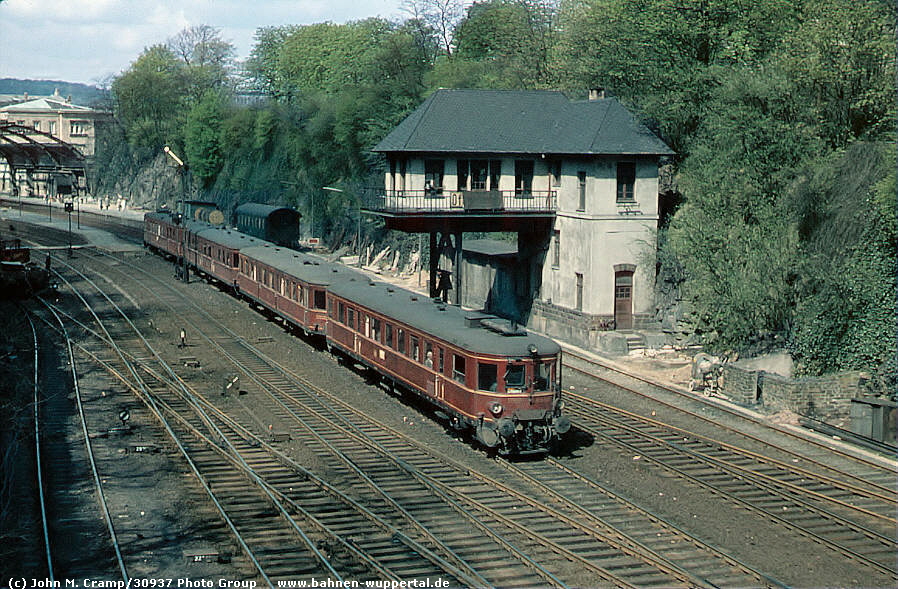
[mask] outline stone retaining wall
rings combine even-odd
[[[731,365],[724,365],[722,393],[735,402],[746,405],[760,405],[775,411],[788,410],[800,415],[822,419],[845,419],[849,417],[851,399],[861,396],[862,372],[851,372],[826,377],[794,379],[758,370],[747,370]]]

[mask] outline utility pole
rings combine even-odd
[[[68,218],[68,257],[72,257],[72,233],[71,214],[74,208],[73,202],[69,201],[64,203],[64,209],[67,214]]]

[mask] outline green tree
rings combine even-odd
[[[174,54],[164,45],[155,45],[145,50],[127,71],[113,81],[112,87],[116,116],[123,124],[128,141],[135,148],[153,151],[159,150],[166,144],[180,139],[179,127],[182,120],[182,111],[180,107],[182,95],[177,76],[179,64]]]
[[[187,118],[184,141],[187,163],[196,181],[202,186],[208,186],[216,176],[222,164],[222,130],[223,106],[221,96],[213,91],[208,91],[204,97],[189,111]]]

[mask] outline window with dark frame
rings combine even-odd
[[[583,305],[583,290],[584,282],[582,273],[576,273],[576,300],[575,307],[577,311],[582,311]]]
[[[534,164],[533,160],[515,160],[515,195],[521,197],[527,197],[532,196],[532,190],[534,171]]]
[[[577,211],[585,211],[586,205],[586,171],[580,171],[577,173],[578,177],[578,204]]]
[[[552,266],[556,268],[560,267],[560,230],[553,230],[553,261]]]
[[[436,196],[442,194],[444,179],[445,162],[442,160],[431,160],[429,159],[424,161],[425,173],[425,196]]]
[[[384,339],[384,344],[388,347],[393,347],[393,326],[390,324],[385,324]]]
[[[453,379],[458,382],[465,383],[466,360],[464,356],[457,355],[453,355]]]
[[[635,193],[634,193],[636,173],[636,167],[634,162],[617,162],[617,202],[631,202],[635,200]]]
[[[497,376],[498,365],[478,362],[478,389],[485,391],[497,391]]]

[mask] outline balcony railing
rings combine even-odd
[[[556,209],[556,191],[497,191],[475,190],[452,191],[436,189],[437,190],[409,190],[383,191],[372,194],[366,199],[365,208],[376,211],[398,213],[422,213],[441,212],[456,213],[489,211],[500,212],[554,213]]]

